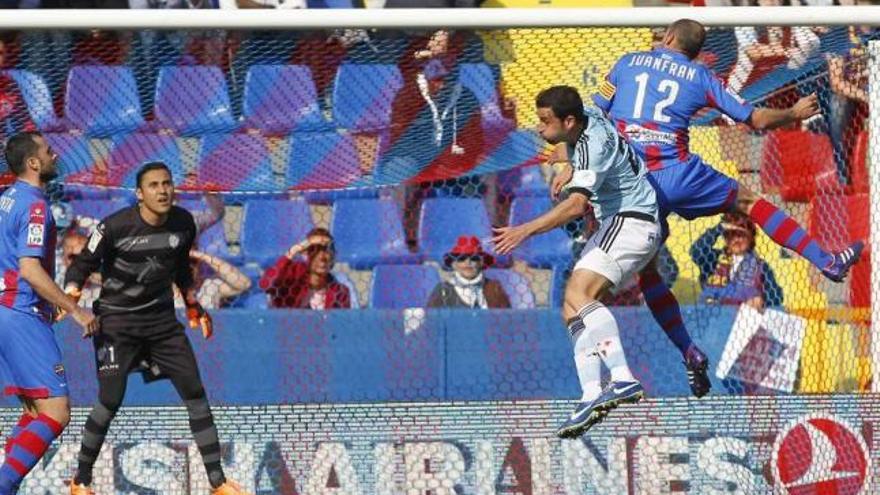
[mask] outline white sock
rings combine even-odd
[[[610,371],[612,381],[636,381],[627,364],[623,348],[620,340],[618,326],[614,317],[607,307],[598,301],[594,301],[581,308],[578,313],[585,327],[584,333],[589,335],[589,342]]]
[[[595,347],[591,342],[584,328],[583,322],[578,316],[568,321],[568,327],[574,350],[574,358],[579,381],[582,389],[581,402],[588,402],[597,398],[601,392],[601,360],[595,351]]]

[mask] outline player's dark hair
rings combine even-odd
[[[5,158],[10,170],[18,177],[25,171],[25,161],[30,157],[36,155],[39,149],[38,144],[34,138],[42,134],[35,131],[26,131],[14,135],[7,140],[5,148]]]
[[[564,119],[569,116],[573,116],[577,122],[583,122],[585,119],[583,102],[577,90],[570,86],[554,86],[543,90],[536,96],[536,108],[550,108],[558,119]]]
[[[697,21],[690,19],[679,19],[671,24],[668,28],[668,32],[674,33],[677,47],[683,51],[690,59],[696,58],[702,49],[706,36],[706,31],[703,25]]]
[[[145,163],[138,171],[136,175],[136,184],[137,188],[141,188],[142,184],[141,184],[143,176],[148,172],[156,170],[165,170],[170,175],[172,175],[170,170],[168,166],[164,163],[159,161]]]

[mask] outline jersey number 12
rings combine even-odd
[[[662,94],[666,94],[665,98],[657,102],[654,107],[653,120],[657,122],[669,123],[672,119],[662,111],[674,102],[679,92],[679,85],[675,80],[662,79],[656,89]],[[649,78],[648,73],[643,72],[635,77],[638,87],[633,113],[633,119],[641,119]]]

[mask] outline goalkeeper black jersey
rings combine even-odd
[[[119,211],[105,218],[94,231],[84,249],[67,270],[65,280],[65,287],[72,284],[81,288],[92,273],[99,270],[102,278],[100,295],[94,306],[94,312],[101,317],[132,315],[140,323],[147,321],[161,321],[175,318],[173,284],[183,291],[193,286],[193,277],[189,263],[189,253],[196,235],[196,229],[192,215],[185,209],[173,205],[165,223],[159,226],[153,226],[143,221],[137,205]]]

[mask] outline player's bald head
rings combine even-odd
[[[706,37],[706,32],[704,26],[697,21],[690,19],[679,19],[671,24],[667,29],[666,35],[664,39],[664,43],[675,49],[679,50],[693,60],[700,53]]]

